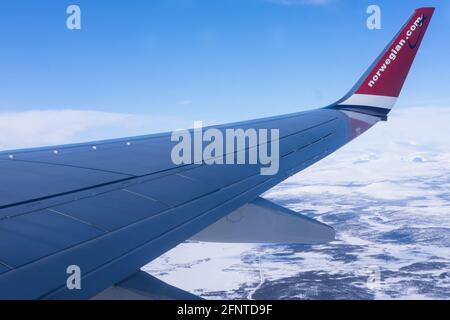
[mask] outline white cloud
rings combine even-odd
[[[386,150],[386,146],[391,149],[400,147],[426,151],[445,151],[450,149],[450,141],[448,138],[450,135],[450,126],[448,126],[450,119],[450,107],[440,107],[424,106],[422,107],[400,108],[395,108],[390,115],[388,122],[378,124],[359,139],[352,143],[359,148],[363,147],[367,149],[370,147]]]
[[[0,150],[70,143],[137,135],[169,130],[178,127],[185,127],[189,125],[183,121],[169,117],[115,113],[89,110],[46,110],[4,113],[0,113]]]
[[[416,187],[412,184],[404,185],[400,191],[394,184],[384,184],[386,180],[394,181],[406,180],[413,176],[429,177],[438,175],[442,172],[447,172],[450,168],[450,125],[450,108],[440,107],[418,107],[416,108],[404,108],[394,109],[388,122],[380,123],[358,138],[325,159],[302,172],[290,178],[287,182],[304,185],[311,189],[315,186],[320,189],[340,193],[330,185],[348,185],[348,183],[367,185],[372,184],[371,188],[359,188],[353,190],[382,198],[409,193],[412,197],[414,192],[408,192]],[[345,193],[349,189],[345,187]]]

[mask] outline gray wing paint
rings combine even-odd
[[[333,228],[329,226],[307,217],[281,206],[275,204],[263,198],[259,197],[253,201],[248,203],[201,231],[189,240],[208,242],[231,243],[256,243],[267,244],[271,243],[282,244],[318,244],[330,242],[335,239],[335,232]]]
[[[233,211],[254,200],[261,194],[290,176],[313,164],[337,149],[349,140],[349,119],[340,111],[323,109],[314,111],[220,126],[216,127],[221,130],[228,128],[276,128],[280,130],[280,170],[276,176],[262,176],[257,165],[194,165],[176,166],[171,162],[170,153],[173,146],[169,134],[164,134],[65,146],[14,151],[0,153],[0,174],[2,178],[0,197],[0,299],[76,299],[89,298],[134,274],[144,265]],[[68,290],[66,286],[68,265],[79,265],[82,272],[82,290]]]

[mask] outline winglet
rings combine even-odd
[[[355,93],[360,94],[390,97],[398,97],[422,41],[424,35],[434,12],[434,8],[422,8],[416,10],[410,19],[384,53],[381,59],[369,73]]]
[[[391,109],[399,95],[418,50],[431,19],[435,9],[433,8],[418,8],[393,40],[364,75],[352,91],[347,95],[345,100],[340,102],[341,105],[364,105],[388,109]]]
[[[416,9],[413,14],[406,23],[353,88],[345,97],[327,108],[337,109],[344,111],[354,120],[359,123],[357,125],[358,132],[353,132],[353,136],[357,136],[370,127],[376,122],[380,120],[386,120],[388,114],[394,105],[399,95],[434,12],[434,8],[427,7]]]

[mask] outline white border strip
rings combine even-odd
[[[368,106],[388,109],[392,109],[396,102],[397,97],[382,96],[373,95],[359,94],[354,94],[339,105],[349,105]]]

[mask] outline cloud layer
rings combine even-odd
[[[45,110],[10,113],[0,113],[0,150],[60,144],[72,143],[152,133],[159,131],[171,130],[175,128],[189,126],[185,122],[175,118],[167,117],[103,112],[91,110]]]

